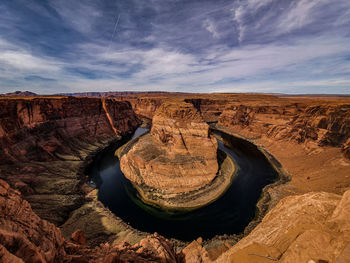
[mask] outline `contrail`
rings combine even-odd
[[[117,20],[115,24],[113,33],[109,42],[108,48],[107,51],[108,52],[112,41],[115,35],[117,28],[117,27],[119,23],[120,18],[120,14],[119,13]]]

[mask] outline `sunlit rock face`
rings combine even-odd
[[[123,155],[121,159],[121,169],[127,178],[138,185],[144,185],[144,186],[161,190],[166,194],[177,193],[182,193],[196,190],[211,183],[215,176],[218,170],[217,153],[217,140],[209,133],[209,127],[203,120],[200,114],[192,104],[183,102],[177,103],[166,102],[157,109],[153,118],[150,134],[142,137],[132,147],[127,154]]]
[[[151,135],[161,143],[165,147],[170,154],[180,154],[201,157],[209,160],[216,159],[217,142],[209,133],[209,126],[203,120],[199,112],[189,103],[183,103],[179,105],[178,103],[165,103],[157,110],[152,122]]]

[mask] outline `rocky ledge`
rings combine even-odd
[[[121,157],[121,168],[124,174],[134,185],[142,197],[146,202],[170,209],[185,208],[190,209],[202,206],[216,199],[226,189],[234,170],[233,162],[223,153],[219,161],[227,168],[224,172],[218,171],[218,145],[216,139],[209,133],[209,127],[203,120],[200,114],[192,104],[183,102],[179,103],[168,102],[161,105],[156,111],[152,121],[152,127],[150,133],[142,137],[124,150]]]
[[[21,198],[20,192],[11,188],[6,182],[0,179],[0,262],[6,262],[21,263],[26,262],[30,263],[63,262],[102,262],[106,263],[119,262],[177,262],[176,255],[170,242],[164,238],[156,234],[150,235],[134,245],[124,242],[117,245],[111,245],[108,243],[102,243],[95,247],[90,247],[86,244],[86,240],[84,232],[80,230],[75,231],[72,235],[70,239],[65,239],[60,230],[54,224],[42,219],[34,213],[29,203]]]

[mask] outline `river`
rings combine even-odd
[[[274,182],[278,179],[278,174],[262,154],[255,147],[246,147],[245,144],[240,145],[236,140],[233,146],[228,146],[232,143],[224,143],[218,139],[219,148],[229,154],[239,168],[238,173],[226,193],[213,203],[193,211],[177,213],[168,213],[143,204],[137,197],[136,192],[130,183],[121,172],[118,158],[113,155],[118,146],[108,148],[97,156],[88,170],[88,174],[99,190],[98,199],[116,215],[136,229],[151,233],[156,232],[168,238],[174,238],[185,241],[190,241],[200,236],[205,239],[224,234],[240,234],[256,214],[256,204],[261,194],[263,187]],[[145,128],[138,128],[132,138],[139,136],[149,130]],[[225,142],[229,141],[225,135]],[[218,136],[223,135],[218,132]]]

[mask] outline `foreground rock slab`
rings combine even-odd
[[[290,196],[283,199],[265,216],[263,220],[251,233],[229,249],[216,259],[211,259],[208,254],[196,240],[182,251],[182,256],[190,262],[247,263],[272,262],[288,263],[303,262],[326,262],[330,263],[337,262],[350,262],[347,257],[350,244],[350,189],[342,196],[330,193],[320,192],[313,192],[302,195]]]
[[[148,236],[133,246],[125,242],[117,245],[111,245],[108,243],[100,244],[94,248],[89,247],[85,245],[85,237],[83,232],[78,230],[72,236],[71,240],[64,239],[59,228],[36,215],[28,202],[22,199],[19,192],[13,189],[4,181],[0,180],[0,261],[6,263],[20,262],[33,263],[55,262],[59,263],[64,262],[157,262],[176,262],[176,255],[169,241],[162,237],[156,234]]]

